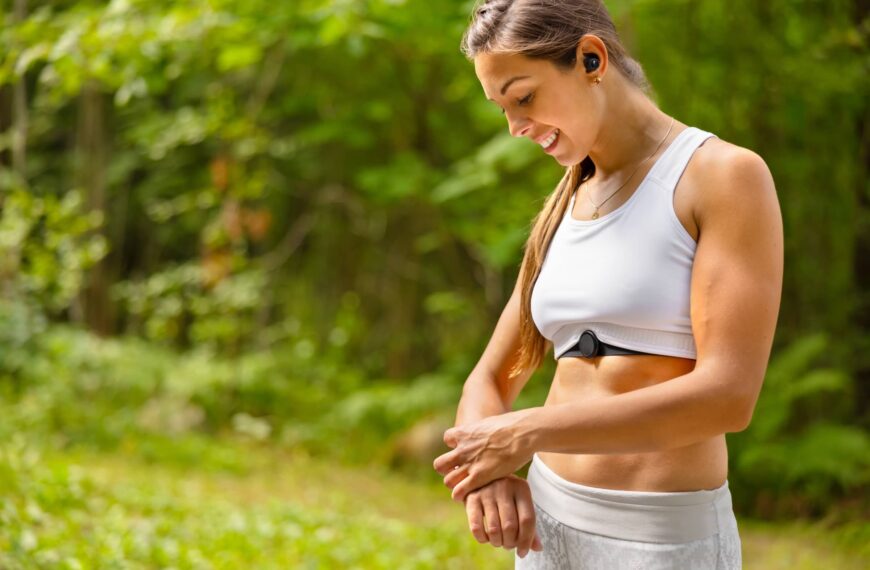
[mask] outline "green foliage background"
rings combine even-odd
[[[21,453],[15,433],[39,449],[116,451],[133,447],[146,457],[196,453],[171,442],[184,437],[236,437],[351,462],[402,467],[423,480],[432,479],[431,460],[409,457],[403,442],[413,428],[450,420],[463,382],[479,356],[513,285],[529,223],[562,172],[529,141],[510,138],[499,110],[486,101],[470,65],[457,49],[473,3],[413,0],[299,0],[291,2],[209,0],[1,1],[0,8],[0,384],[3,393],[1,430],[8,459]],[[624,43],[644,67],[663,111],[762,155],[773,172],[786,226],[786,274],[773,358],[751,428],[729,436],[730,475],[737,511],[748,516],[867,519],[870,476],[868,291],[870,248],[868,237],[867,16],[853,0],[607,1]],[[542,404],[554,366],[547,360],[516,405]],[[0,479],[20,483],[24,472],[7,466]]]

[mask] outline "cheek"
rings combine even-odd
[[[546,114],[546,118],[541,119],[544,123],[560,129],[562,138],[560,144],[564,145],[561,152],[556,155],[560,163],[566,166],[578,163],[587,156],[594,143],[597,129],[591,109],[591,102],[578,95],[576,86],[564,89],[548,102],[548,108],[556,112]]]
[[[590,102],[576,94],[572,96],[567,93],[555,100],[555,107],[560,112],[552,118],[556,126],[565,133],[572,146],[582,149],[588,149],[593,145],[597,128],[594,118],[594,113]]]

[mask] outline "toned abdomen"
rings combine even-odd
[[[724,433],[710,439],[687,446],[652,452],[621,454],[569,454],[538,451],[539,458],[556,473],[567,480],[590,486],[626,490],[670,492],[717,488],[723,484],[727,476],[727,451]],[[627,392],[669,380],[693,371],[695,360],[659,355],[630,355],[626,356],[607,356],[590,359],[578,358],[564,358],[560,360],[545,406],[587,399],[594,399]]]

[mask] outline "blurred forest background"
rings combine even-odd
[[[531,142],[510,137],[499,109],[487,100],[458,46],[473,2],[441,0],[112,0],[1,0],[0,13],[0,563],[3,568],[479,568],[512,567],[513,553],[477,543],[430,463],[445,449],[440,436],[452,423],[462,384],[480,356],[514,284],[530,221],[560,178],[563,169]],[[731,484],[748,568],[866,568],[870,562],[870,329],[868,205],[868,16],[865,3],[849,0],[614,0],[606,2],[624,42],[645,68],[663,111],[762,155],[773,172],[784,217],[787,259],[782,308],[769,372],[750,429],[728,436]],[[556,363],[549,357],[520,397],[517,408],[542,404]]]

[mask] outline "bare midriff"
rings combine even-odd
[[[572,454],[548,452],[536,452],[540,459],[562,478],[582,485],[622,490],[673,492],[718,488],[725,482],[727,475],[727,450],[724,433],[687,446],[658,451],[622,454]],[[544,406],[553,405],[624,393],[667,381],[692,371],[696,360],[669,356],[644,354],[603,356],[593,358],[565,357],[559,359],[554,379]]]

